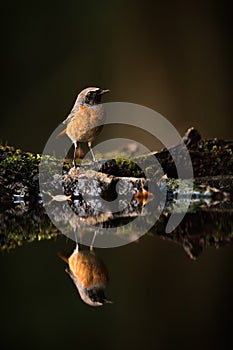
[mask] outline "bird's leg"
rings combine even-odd
[[[74,228],[74,233],[76,246],[75,251],[78,252],[79,250],[79,244],[76,230]]]
[[[93,160],[94,163],[97,163],[97,161],[95,157],[94,153],[92,149],[92,142],[90,141],[88,141],[88,146],[90,150]]]
[[[73,162],[73,167],[77,168],[76,167],[76,153],[77,147],[77,143],[75,140],[74,145],[74,151],[73,160],[72,164]]]
[[[95,229],[95,230],[90,246],[90,251],[93,251],[94,247],[94,242],[96,237],[97,231],[97,229]]]
[[[95,157],[94,153],[92,149],[92,142],[90,141],[88,141],[88,146],[90,150],[93,160],[94,164],[94,167],[97,172],[98,169],[98,162]]]

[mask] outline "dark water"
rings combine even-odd
[[[73,283],[64,270],[65,264],[56,254],[61,251],[70,254],[75,243],[62,236],[55,241],[43,241],[30,244],[26,243],[21,247],[0,255],[1,291],[1,331],[4,348],[62,349],[72,347],[80,348],[84,346],[107,349],[131,348],[184,349],[207,349],[230,348],[233,342],[231,336],[233,296],[232,274],[233,270],[233,245],[227,245],[219,249],[207,248],[195,262],[189,259],[181,247],[174,243],[165,241],[158,237],[144,236],[139,242],[113,249],[97,249],[98,254],[109,268],[110,282],[106,292],[108,298],[115,302],[99,308],[91,308],[81,301]]]

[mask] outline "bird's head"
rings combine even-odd
[[[88,87],[80,92],[78,96],[77,101],[80,105],[88,104],[89,105],[96,105],[100,103],[101,103],[101,99],[102,95],[108,92],[110,90],[106,89],[102,89],[98,87]]]

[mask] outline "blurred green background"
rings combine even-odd
[[[133,102],[153,108],[167,118],[182,135],[189,126],[196,126],[205,137],[233,138],[232,123],[232,14],[229,1],[124,1],[22,1],[1,2],[1,97],[1,140],[27,151],[41,152],[51,132],[67,115],[79,91],[85,87],[95,85],[110,89],[111,93],[105,96],[104,102],[117,101]],[[39,349],[81,348],[112,349],[152,349],[209,349],[230,348],[233,304],[232,295],[233,250],[230,245],[218,251],[211,249],[204,252],[197,262],[190,261],[180,247],[155,238],[144,237],[139,243],[115,249],[97,251],[109,267],[111,282],[106,295],[116,303],[100,309],[92,309],[81,302],[73,285],[64,271],[64,263],[57,258],[57,251],[71,252],[75,244],[64,239],[54,242],[40,242],[26,245],[10,253],[0,255],[1,291],[1,343],[7,348],[19,347]]]

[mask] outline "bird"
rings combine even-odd
[[[95,137],[101,132],[105,119],[105,111],[103,106],[101,103],[101,99],[102,95],[110,91],[109,89],[103,89],[99,87],[89,87],[82,90],[78,95],[72,109],[65,120],[64,119],[63,124],[66,124],[66,128],[58,135],[58,137],[66,133],[74,145],[73,167],[76,167],[76,152],[77,146],[79,142],[87,142],[94,162],[97,162],[92,149],[92,142]]]
[[[77,242],[76,247],[70,257],[66,258],[64,255],[60,254],[59,255],[68,265],[66,271],[69,275],[73,281],[77,288],[80,296],[83,301],[87,304],[91,306],[101,306],[107,303],[113,303],[105,298],[105,290],[107,283],[109,279],[108,272],[106,267],[102,261],[95,253],[92,246],[90,246],[90,250],[86,250],[80,251],[78,243]]]

